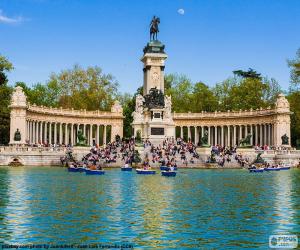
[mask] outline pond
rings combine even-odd
[[[103,176],[88,176],[83,173],[69,173],[65,168],[45,167],[36,168],[26,167],[15,168],[4,167],[0,169],[0,244],[78,244],[82,243],[109,244],[132,244],[135,249],[145,248],[178,249],[193,249],[202,248],[229,249],[252,248],[265,249],[269,247],[269,236],[273,234],[300,234],[300,170],[296,169],[286,171],[258,173],[249,173],[245,170],[212,170],[180,169],[176,177],[162,177],[159,172],[152,176],[138,175],[134,172],[124,172],[119,169],[108,169]]]

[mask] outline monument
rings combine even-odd
[[[133,113],[133,121],[132,125],[135,137],[139,134],[141,134],[142,139],[148,139],[155,144],[160,144],[165,138],[175,138],[175,124],[172,117],[171,108],[172,104],[170,96],[164,95],[164,74],[165,60],[167,59],[167,55],[164,50],[165,46],[156,38],[159,31],[158,26],[160,22],[160,19],[154,16],[150,25],[150,42],[148,42],[143,51],[145,53],[141,59],[144,65],[143,72],[144,72],[143,95],[136,96],[136,103],[135,110]]]

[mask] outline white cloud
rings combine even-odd
[[[185,14],[185,10],[181,8],[180,9],[179,8],[177,12],[181,15],[184,15]]]
[[[12,24],[16,24],[21,22],[25,20],[20,16],[14,18],[10,17],[4,15],[2,10],[0,10],[0,23]]]

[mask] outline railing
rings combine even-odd
[[[266,154],[284,155],[299,155],[300,157],[300,150],[293,150],[295,149],[291,150],[288,149],[284,150],[258,150],[254,151],[257,153],[261,153],[259,152]]]
[[[237,111],[217,112],[219,111],[213,112],[209,112],[193,113],[190,112],[186,113],[178,113],[174,112],[174,114],[173,118],[175,119],[179,119],[184,118],[184,119],[195,118],[222,118],[227,117],[225,118],[235,117],[248,116],[252,116],[250,117],[256,116],[271,115],[276,114],[277,111],[269,108],[269,109],[252,110],[248,111],[247,110],[243,111],[244,110]]]
[[[42,106],[30,105],[28,105],[28,111],[45,114],[57,115],[70,116],[92,117],[118,117],[123,117],[122,113],[116,113],[108,111],[100,111],[98,110],[94,111],[78,110],[71,109],[55,108],[50,108]]]
[[[1,146],[0,148],[0,152],[63,152],[67,151],[67,147],[39,147],[21,146]]]

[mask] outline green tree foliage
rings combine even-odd
[[[39,83],[33,86],[33,87],[28,94],[28,98],[29,102],[39,105],[58,107],[91,110],[110,110],[113,101],[117,98],[118,94],[117,88],[118,84],[110,74],[104,74],[100,68],[96,66],[85,69],[76,64],[72,69],[64,70],[57,74],[56,73],[52,73],[49,80],[45,85]]]
[[[290,89],[288,99],[290,103],[290,108],[293,113],[291,116],[291,133],[292,137],[291,139],[292,145],[300,147],[300,50],[299,48],[296,54],[296,58],[292,59],[293,60],[288,60],[288,65],[291,69],[290,74]]]
[[[166,95],[170,95],[172,98],[172,107],[173,111],[180,112],[184,112],[191,111],[191,105],[189,101],[191,100],[192,94],[193,86],[191,82],[186,76],[174,74],[175,75],[167,75],[164,80],[167,80],[167,88],[165,89],[165,93]]]
[[[290,71],[291,85],[290,87],[293,89],[299,89],[300,83],[300,47],[296,53],[296,58],[289,60],[288,61],[288,66],[290,67]]]
[[[133,118],[132,114],[135,110],[135,100],[137,95],[140,94],[142,95],[143,93],[143,87],[139,87],[133,96],[130,96],[132,95],[126,93],[123,95],[119,97],[120,103],[122,104],[123,108],[123,116],[125,117],[124,120],[123,125],[124,123],[123,130],[123,134],[125,138],[129,138],[133,136],[132,132],[131,123],[133,122]]]
[[[216,97],[212,91],[208,86],[201,82],[197,82],[193,87],[192,96],[192,106],[191,111],[194,112],[199,112],[206,111],[210,112],[216,110],[218,105],[218,102]]]
[[[7,85],[7,78],[5,73],[11,71],[13,68],[12,64],[7,60],[4,56],[0,55],[0,144],[6,144],[9,142],[9,138],[10,116],[10,111],[9,107],[10,101],[10,97],[12,92],[12,88]]]
[[[300,103],[300,91],[294,91],[289,94],[288,99],[290,103],[291,110],[293,113],[291,116],[291,134],[292,136],[291,141],[292,145],[300,147]]]
[[[274,105],[277,96],[280,92],[280,87],[278,83],[273,79],[270,80],[266,78],[254,78],[250,77],[242,78],[238,78],[230,78],[221,83],[216,85],[213,91],[218,100],[219,105],[218,110],[222,111],[233,110],[241,110],[257,109],[261,107],[266,108]]]

